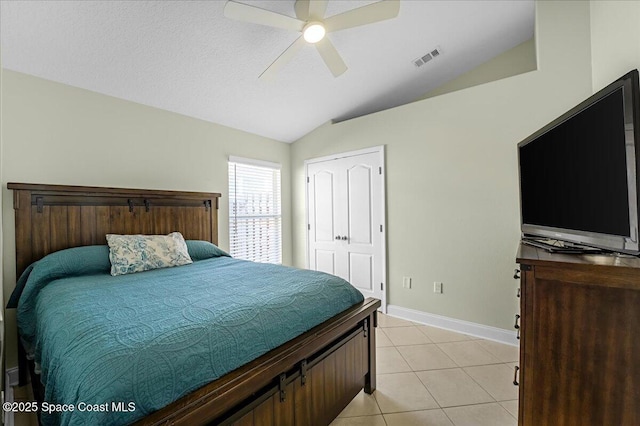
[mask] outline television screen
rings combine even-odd
[[[520,164],[522,224],[630,237],[630,216],[624,100],[623,86],[581,110],[519,148]]]
[[[640,80],[638,71],[634,69],[518,144],[520,181],[521,227],[524,242],[551,250],[559,247],[567,251],[592,251],[584,246],[640,255],[640,237],[638,227],[638,160],[640,156]]]

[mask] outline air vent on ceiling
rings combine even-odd
[[[441,49],[438,47],[423,56],[413,60],[413,62],[416,68],[418,68],[422,66],[433,59],[441,55]]]

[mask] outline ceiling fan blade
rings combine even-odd
[[[327,66],[335,77],[337,77],[344,73],[347,69],[347,67],[340,55],[337,51],[332,43],[326,37],[314,45],[318,48],[317,49]]]
[[[306,43],[303,37],[300,36],[259,76],[259,79],[266,80],[272,80],[280,69],[282,69],[293,57]]]
[[[296,15],[300,20],[307,21],[312,20],[321,21],[323,18],[326,11],[327,4],[327,0],[296,0],[294,7]]]
[[[301,32],[305,24],[302,20],[287,16],[274,12],[245,4],[230,0],[225,4],[224,11],[225,17],[242,21],[268,26]]]
[[[327,0],[309,0],[309,10],[308,14],[309,18],[317,20],[322,20],[326,11],[327,5]]]
[[[346,29],[377,22],[394,18],[398,15],[400,6],[399,0],[383,0],[376,3],[371,4],[336,15],[327,18],[324,22],[325,28],[327,33]]]
[[[307,21],[309,16],[309,4],[310,0],[296,0],[294,4],[294,7],[295,13],[298,19],[305,21]]]

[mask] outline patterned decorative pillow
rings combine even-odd
[[[111,275],[115,276],[161,268],[179,266],[192,263],[185,241],[181,233],[175,232],[165,235],[129,235],[107,234],[106,238],[109,246],[109,257],[111,264]]]

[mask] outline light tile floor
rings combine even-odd
[[[518,389],[513,383],[513,369],[519,358],[518,348],[450,331],[411,322],[380,314],[376,331],[377,353],[377,389],[372,396],[361,392],[333,422],[332,426],[372,425],[379,426],[517,426]]]
[[[376,331],[377,345],[377,389],[372,396],[361,391],[332,424],[337,426],[517,426],[518,388],[512,384],[514,367],[518,360],[518,348],[404,320],[380,314],[378,327]],[[19,414],[14,418],[17,426],[38,424],[34,415]],[[31,400],[29,387],[16,388],[16,400]]]

